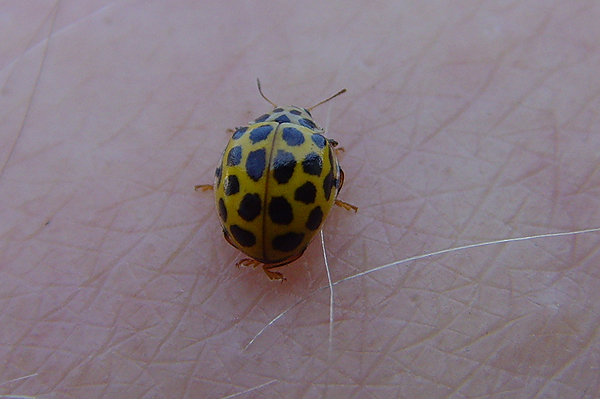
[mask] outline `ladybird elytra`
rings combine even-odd
[[[261,265],[270,279],[283,279],[281,273],[269,270],[289,263],[300,257],[325,221],[334,203],[355,211],[356,207],[336,199],[343,183],[343,172],[339,165],[335,151],[336,141],[325,138],[324,130],[316,124],[310,112],[315,107],[343,93],[345,89],[308,109],[294,106],[279,107],[264,96],[257,79],[260,94],[274,107],[272,111],[257,118],[247,125],[236,129],[227,144],[215,173],[214,187],[215,201],[220,223],[227,241],[252,259],[243,259],[238,265]],[[196,188],[211,188],[204,185]]]

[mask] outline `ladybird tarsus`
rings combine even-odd
[[[267,276],[271,281],[287,281],[287,280],[283,275],[282,273],[275,271],[273,271],[269,270],[268,265],[263,265],[263,270]]]
[[[245,267],[251,267],[255,268],[262,264],[262,263],[254,259],[250,258],[244,258],[236,263],[236,267],[239,268],[242,266]]]

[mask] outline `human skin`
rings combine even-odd
[[[534,0],[508,3],[491,1],[277,2],[141,1],[5,2],[0,8],[0,113],[0,310],[0,396],[50,398],[222,398],[240,393],[239,398],[503,398],[591,398],[600,396],[600,308],[599,234],[594,232],[528,239],[460,249],[463,245],[600,227],[598,204],[600,137],[600,5],[593,1]],[[457,250],[387,267],[336,284],[330,325],[330,293],[319,236],[301,259],[280,269],[288,281],[271,283],[260,269],[234,267],[243,256],[223,239],[210,193],[194,192],[194,184],[210,183],[230,128],[239,126],[271,109],[254,86],[258,76],[268,97],[277,104],[309,107],[344,87],[349,92],[314,110],[314,117],[346,150],[338,155],[347,177],[339,198],[360,207],[357,214],[335,207],[322,231],[333,282],[388,264],[448,248]]]

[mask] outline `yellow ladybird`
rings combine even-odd
[[[279,107],[265,97],[258,82],[259,93],[275,107],[272,111],[257,118],[246,126],[236,129],[227,145],[215,174],[214,186],[200,186],[196,188],[214,188],[216,207],[226,240],[252,259],[241,260],[237,265],[256,266],[262,264],[267,277],[277,280],[284,279],[280,272],[269,270],[297,260],[322,226],[334,203],[356,212],[356,207],[336,199],[344,180],[344,174],[339,165],[334,148],[338,143],[324,136],[324,130],[315,123],[310,113],[313,108],[343,93],[345,89],[324,101],[308,109],[293,106]]]

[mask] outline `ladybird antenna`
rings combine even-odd
[[[267,98],[262,91],[260,80],[257,77],[257,84],[260,95],[269,103],[275,108],[277,107],[277,105]]]
[[[344,88],[335,94],[324,100],[306,109],[309,111],[312,111],[312,109],[316,108],[316,107],[325,103],[342,94],[346,92],[347,90]]]

